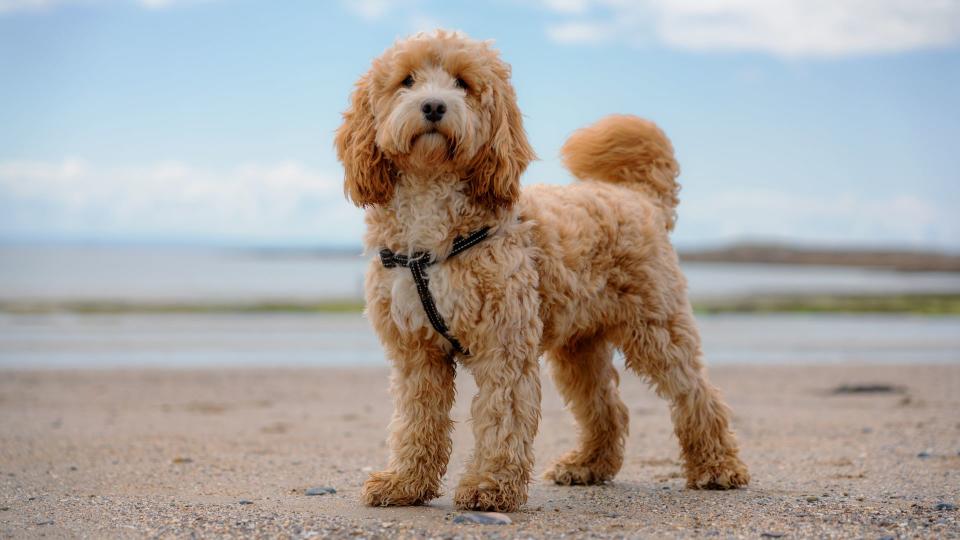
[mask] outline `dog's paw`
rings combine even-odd
[[[606,470],[602,467],[594,463],[587,463],[576,461],[569,461],[561,459],[553,465],[544,473],[543,477],[548,480],[560,485],[568,486],[575,485],[592,485],[604,483],[612,478],[616,471]]]
[[[488,511],[497,512],[516,512],[527,500],[527,484],[518,479],[514,482],[499,481],[475,475],[471,475],[462,479],[455,492],[454,502],[457,507],[464,510]]]
[[[720,463],[709,465],[701,465],[689,468],[687,472],[687,488],[702,489],[721,490],[732,489],[748,486],[750,479],[750,475],[746,466],[737,457],[732,457]]]
[[[438,496],[438,489],[418,479],[400,475],[391,471],[373,472],[363,486],[361,494],[362,501],[369,506],[406,506],[421,505]]]
[[[619,470],[622,464],[622,457],[614,452],[591,459],[584,459],[578,451],[573,451],[558,459],[544,474],[544,478],[559,485],[592,485],[605,483],[613,478]]]

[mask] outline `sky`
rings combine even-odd
[[[407,0],[271,0],[0,0],[0,242],[154,243],[271,246],[356,246],[363,232],[362,211],[347,203],[331,141],[354,82],[397,38],[438,27],[461,30],[477,39],[492,39],[510,65],[528,135],[540,159],[528,168],[523,184],[571,182],[557,155],[569,133],[609,113],[631,113],[655,120],[672,139],[681,165],[681,201],[675,243],[686,248],[746,241],[783,242],[838,246],[923,247],[960,252],[960,0],[505,0],[486,2]]]

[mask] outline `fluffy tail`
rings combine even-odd
[[[631,115],[611,115],[573,133],[561,149],[561,154],[565,165],[577,178],[638,186],[646,190],[662,208],[667,219],[667,228],[671,231],[675,222],[679,188],[676,178],[680,169],[674,158],[672,145],[664,133],[652,122]]]

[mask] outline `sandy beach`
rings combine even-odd
[[[532,485],[529,503],[505,525],[456,524],[450,494],[472,444],[467,409],[474,388],[467,372],[460,372],[453,454],[444,496],[427,507],[372,509],[358,504],[359,489],[368,472],[384,466],[388,453],[384,442],[391,409],[385,368],[45,370],[0,371],[0,534],[4,537],[174,537],[234,535],[296,537],[687,537],[960,537],[960,371],[960,366],[721,366],[710,371],[735,410],[735,426],[754,479],[749,488],[730,493],[685,490],[667,408],[636,376],[623,376],[622,391],[632,413],[626,465],[612,484],[594,487],[558,487],[539,479]],[[550,381],[545,376],[542,423],[536,446],[538,472],[575,442],[575,427]],[[892,392],[834,394],[838,386],[870,383],[893,385]],[[333,487],[337,493],[306,497],[306,488]]]
[[[462,2],[432,0],[226,1],[187,0],[0,0],[0,539],[63,539],[756,539],[960,540],[960,91],[960,0],[707,1],[551,0]],[[446,341],[481,376],[482,399],[469,368],[457,365],[451,460],[441,472],[447,422],[423,401],[451,402],[449,374],[404,365],[401,410],[393,429],[423,430],[392,436],[391,360]],[[531,382],[535,351],[594,362],[557,375],[587,428],[582,434],[540,357],[541,394]],[[431,501],[416,507],[369,507],[360,501],[371,474],[370,502]],[[610,392],[609,351],[630,421]],[[697,355],[730,411],[700,381]],[[666,402],[624,362],[648,374],[675,403]],[[527,494],[499,476],[532,477]],[[741,486],[727,491],[687,489],[687,457],[691,485]],[[560,486],[545,475],[564,481],[606,480],[599,486]],[[734,460],[732,430],[749,475]],[[455,507],[460,504],[515,512],[473,512]],[[407,481],[412,474],[430,475],[429,486]],[[530,403],[542,394],[539,427]],[[388,437],[399,452],[391,468]]]

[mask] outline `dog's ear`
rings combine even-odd
[[[351,105],[343,114],[343,122],[336,132],[335,143],[338,159],[342,162],[345,171],[344,184],[344,194],[357,206],[363,206],[388,203],[393,194],[395,183],[395,175],[390,162],[375,142],[376,134],[375,118],[373,114],[371,88],[371,76],[368,72],[358,81],[351,97]]]
[[[520,177],[530,161],[537,157],[528,143],[514,89],[510,83],[510,66],[495,58],[494,79],[486,90],[489,94],[482,99],[489,115],[490,135],[488,142],[481,146],[473,161],[469,176],[470,196],[477,202],[489,207],[510,207],[518,199],[520,192]]]

